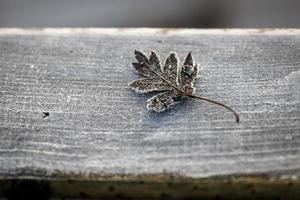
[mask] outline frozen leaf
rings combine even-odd
[[[141,79],[137,80],[129,84],[134,91],[141,93],[146,93],[156,91],[168,91],[157,95],[151,98],[147,101],[148,103],[147,108],[152,111],[159,112],[165,111],[170,107],[178,102],[178,97],[185,96],[179,91],[174,87],[178,87],[187,92],[193,93],[196,89],[192,86],[196,77],[197,77],[195,73],[187,73],[181,69],[181,75],[179,77],[178,68],[178,59],[175,53],[171,53],[166,59],[163,69],[162,68],[158,57],[156,53],[152,51],[148,59],[146,55],[141,52],[136,50],[135,55],[137,62],[133,63],[134,68],[142,75],[149,78]],[[182,67],[191,67],[194,72],[197,67],[193,65],[191,53],[190,52],[185,60],[185,65]],[[182,80],[179,83],[179,78]]]
[[[239,116],[233,109],[226,105],[222,103],[209,99],[205,97],[199,96],[194,95],[195,89],[194,84],[196,79],[198,75],[198,66],[194,63],[191,52],[186,57],[182,66],[178,69],[179,62],[177,57],[175,53],[171,53],[166,59],[164,66],[162,68],[159,58],[156,53],[152,50],[148,60],[146,55],[140,51],[135,50],[135,57],[137,62],[132,63],[137,72],[146,78],[137,80],[129,84],[130,87],[137,92],[142,93],[146,93],[156,91],[163,92],[147,100],[147,109],[151,111],[162,112],[168,109],[172,106],[178,103],[181,98],[179,97],[188,97],[201,100],[207,101],[221,106],[229,110],[234,113],[237,122],[239,122]]]

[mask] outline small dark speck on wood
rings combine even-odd
[[[48,112],[43,112],[43,118],[45,118],[49,116],[51,114]]]

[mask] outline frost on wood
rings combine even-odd
[[[156,53],[152,51],[148,59],[146,55],[139,51],[135,50],[135,57],[137,62],[132,63],[134,67],[138,73],[145,77],[145,78],[137,80],[129,84],[133,90],[140,93],[157,92],[163,92],[147,100],[147,108],[152,111],[158,112],[162,112],[168,109],[169,107],[178,103],[181,97],[185,96],[183,91],[192,95],[195,91],[194,82],[197,77],[198,73],[198,67],[194,64],[193,59],[191,53],[188,54],[183,64],[180,68],[178,67],[179,63],[178,59],[175,53],[170,53],[170,55],[166,58],[164,66],[161,65],[159,58]]]

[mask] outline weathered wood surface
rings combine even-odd
[[[70,178],[91,175],[98,178],[119,175],[123,176],[173,174],[195,179],[217,175],[245,174],[290,175],[295,179],[300,173],[300,30],[178,30],[156,29],[50,29],[42,30],[0,29],[0,174],[1,178],[31,177],[36,178],[61,176],[65,175]],[[189,100],[162,114],[149,113],[146,109],[146,100],[152,95],[140,95],[130,90],[127,84],[140,77],[132,68],[131,63],[134,59],[134,49],[140,49],[147,53],[153,48],[163,59],[171,51],[176,51],[181,59],[191,50],[202,69],[196,83],[197,93],[226,103],[240,112],[241,120],[239,124],[235,123],[232,114],[220,107],[203,102]],[[44,117],[44,112],[49,112],[49,116]]]

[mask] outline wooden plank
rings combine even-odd
[[[168,180],[200,180],[214,176],[241,174],[242,176],[263,174],[269,177],[285,177],[293,182],[298,182],[300,159],[300,31],[296,29],[284,30],[224,30],[170,29],[0,29],[0,173],[1,180],[28,178],[38,178],[112,181],[118,180],[166,182]],[[127,84],[140,77],[132,68],[135,48],[149,53],[152,48],[163,58],[171,51],[176,51],[182,60],[190,50],[201,67],[200,78],[196,81],[197,93],[227,103],[241,114],[241,123],[235,124],[232,114],[219,107],[203,102],[188,100],[166,112],[157,114],[146,111],[146,100],[152,95],[139,95],[130,90]],[[157,180],[157,176],[165,177]]]

